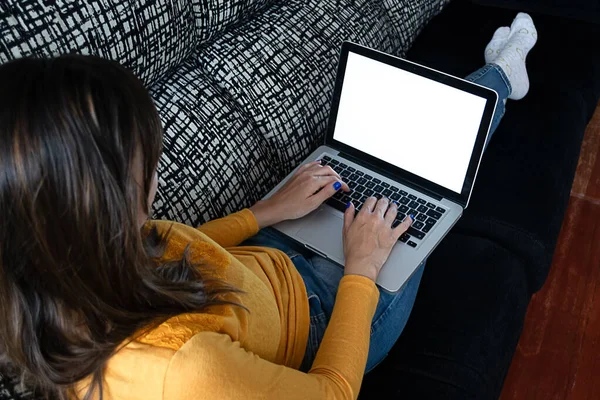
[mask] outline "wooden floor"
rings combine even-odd
[[[575,400],[600,399],[600,105],[586,132],[575,180],[571,193],[570,201],[562,228],[550,273],[543,289],[534,296],[529,306],[524,329],[501,396],[501,400]]]

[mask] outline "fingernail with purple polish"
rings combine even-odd
[[[346,206],[346,208],[349,208],[351,204],[351,201],[349,201]]]
[[[333,186],[335,190],[339,190],[341,188],[342,184],[339,182],[335,182],[333,185]]]
[[[415,219],[414,215],[412,214],[410,214],[410,217],[413,222]]]

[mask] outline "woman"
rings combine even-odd
[[[355,218],[353,204],[348,204],[343,231],[346,264],[343,269],[304,251],[266,227],[277,222],[306,215],[338,190],[350,190],[334,171],[315,162],[301,168],[290,182],[270,199],[245,210],[195,228],[163,221],[148,221],[148,212],[157,190],[156,168],[161,150],[162,130],[159,118],[145,87],[130,73],[111,61],[90,57],[66,56],[51,60],[22,59],[0,66],[0,318],[7,323],[0,325],[2,366],[24,377],[25,382],[59,398],[195,399],[282,398],[357,398],[363,374],[380,362],[400,335],[412,307],[423,269],[421,268],[398,294],[380,293],[374,282],[392,247],[412,222],[409,218],[395,228],[391,227],[398,206],[383,199],[370,198]],[[525,14],[519,14],[510,28],[500,28],[486,49],[486,66],[467,78],[496,90],[502,99],[523,97],[529,88],[524,58],[537,39],[532,20]],[[492,132],[504,113],[504,101],[498,103]]]

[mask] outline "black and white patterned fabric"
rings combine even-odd
[[[343,40],[350,40],[399,56],[404,55],[422,28],[450,0],[83,0],[0,0],[0,63],[24,56],[52,56],[72,52],[98,55],[118,61],[132,70],[147,84],[165,127],[164,150],[159,167],[159,189],[154,206],[154,217],[196,225],[251,205],[265,194],[324,139],[339,49]],[[0,400],[36,397],[15,387],[16,380],[0,374]]]
[[[197,32],[197,36],[202,44],[215,38],[227,31],[227,29],[237,24],[242,23],[277,0],[191,0],[192,4]]]
[[[130,1],[96,0],[77,1],[69,0],[0,0],[0,62],[3,63],[12,59],[27,56],[46,57],[69,53],[91,54],[111,59],[119,62],[132,70],[148,85],[158,81],[161,77],[188,57],[198,43],[192,6],[188,0],[138,0]]]

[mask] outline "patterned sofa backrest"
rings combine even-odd
[[[190,0],[0,0],[0,63],[26,56],[54,56],[67,53],[93,54],[117,61],[134,71],[148,85],[154,83],[171,68],[177,65],[191,54],[198,43],[197,30]]]
[[[255,14],[266,9],[270,5],[278,0],[191,0],[192,4],[199,41],[203,43],[215,38],[227,31],[227,29],[245,20]]]

